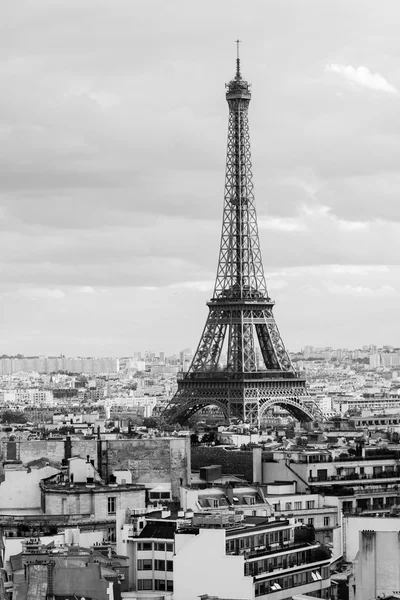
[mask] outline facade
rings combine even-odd
[[[293,516],[298,523],[314,527],[316,541],[326,545],[331,549],[331,558],[332,562],[340,558],[343,554],[341,528],[341,508],[338,498],[319,494],[288,494],[275,496],[269,494],[264,497],[272,507],[274,515]]]
[[[283,452],[261,457],[255,453],[255,459],[259,464],[261,460],[261,474],[263,482],[278,480],[296,480],[298,492],[305,492],[314,489],[321,491],[347,486],[355,490],[371,489],[375,486],[385,485],[387,489],[394,488],[400,481],[400,464],[398,455],[394,452],[388,452],[380,454],[371,454],[364,452],[359,456],[334,457],[328,450],[323,451]]]
[[[384,599],[393,598],[400,589],[400,572],[398,566],[400,562],[400,544],[399,533],[398,529],[390,531],[363,530],[359,532],[358,545],[359,549],[353,564],[353,574],[349,582],[349,600]]]
[[[45,458],[51,463],[56,463],[61,467],[62,461],[67,464],[70,457],[77,456],[84,458],[89,456],[101,478],[106,482],[114,471],[130,470],[132,483],[143,484],[150,489],[159,485],[169,484],[173,500],[179,500],[180,490],[180,485],[187,485],[190,478],[190,437],[158,437],[151,439],[128,438],[111,440],[76,438],[36,440],[23,440],[3,441],[0,445],[0,482],[5,464],[24,465],[32,461]]]
[[[295,593],[311,593],[318,598],[330,598],[330,553],[309,535],[307,529],[295,524],[294,519],[282,519],[284,520],[247,518],[237,525],[229,528],[211,529],[191,528],[178,530],[176,534],[176,554],[174,560],[174,600],[194,600],[203,593],[224,598],[259,598],[267,600],[290,600]]]
[[[91,517],[97,520],[115,522],[117,510],[123,510],[145,508],[146,504],[146,493],[143,485],[123,484],[77,483],[70,483],[60,482],[57,475],[40,483],[41,493],[41,506],[43,513],[50,516],[65,515],[79,517]]]
[[[22,372],[53,373],[59,371],[64,371],[76,373],[98,374],[100,373],[119,372],[119,360],[116,358],[76,358],[54,357],[40,357],[24,358],[4,358],[0,359],[0,375],[4,375]]]
[[[176,521],[150,521],[146,523],[144,519],[138,523],[143,523],[143,528],[137,538],[129,538],[127,553],[130,559],[130,578],[133,583],[132,588],[139,592],[157,592],[172,593],[174,589],[174,576],[173,567],[175,544]]]
[[[276,600],[289,600],[296,593],[310,593],[319,598],[330,598],[330,551],[315,540],[312,528],[303,527],[293,519],[244,516],[240,510],[236,511],[200,513],[183,512],[174,518],[167,515],[154,519],[149,515],[136,517],[131,525],[126,525],[118,528],[123,539],[118,551],[128,556],[130,563],[130,578],[137,598],[144,594],[157,594],[164,598],[173,593],[174,600],[194,600],[207,594],[211,597]]]
[[[389,459],[388,455],[340,458],[334,459],[328,452],[305,452],[297,456],[292,453],[291,458],[281,458],[274,460],[270,458],[263,463],[263,476],[271,481],[278,480],[291,480],[295,483],[297,491],[301,493],[316,493],[325,495],[325,504],[332,504],[338,503],[338,514],[385,513],[390,513],[394,506],[400,502],[400,496],[398,488],[400,480],[400,472],[399,459],[393,455]],[[333,542],[336,534],[332,530]]]

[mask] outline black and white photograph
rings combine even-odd
[[[3,0],[0,7],[0,600],[394,600],[400,596],[400,4],[395,0],[70,0]]]

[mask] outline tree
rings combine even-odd
[[[152,417],[145,417],[143,420],[143,426],[147,428],[158,428],[159,426],[158,420],[156,418]]]
[[[190,435],[191,446],[192,445],[199,445],[199,438],[197,434],[195,433],[194,433]]]
[[[1,421],[4,423],[17,423],[21,424],[26,423],[28,419],[27,418],[25,414],[21,411],[16,411],[8,409],[1,414]]]

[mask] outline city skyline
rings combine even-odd
[[[276,302],[275,315],[288,350],[297,351],[306,344],[363,347],[366,338],[396,346],[400,333],[396,318],[400,287],[400,258],[397,157],[400,148],[399,69],[400,44],[395,23],[400,7],[392,1],[390,24],[375,3],[366,1],[362,12],[357,2],[275,2],[266,6],[250,3],[244,20],[241,4],[204,2],[198,9],[178,1],[173,4],[118,1],[119,11],[101,2],[83,7],[77,1],[59,2],[56,9],[40,0],[33,7],[24,2],[24,12],[9,4],[2,28],[2,72],[4,92],[0,107],[1,138],[0,225],[3,231],[0,246],[2,274],[0,290],[2,352],[81,355],[126,356],[130,347],[162,347],[167,354],[177,347],[196,346],[206,315],[205,304],[213,290],[223,199],[224,144],[226,139],[226,112],[223,84],[231,75],[235,36],[242,40],[242,65],[256,92],[250,117],[257,207],[262,251],[269,293]]]

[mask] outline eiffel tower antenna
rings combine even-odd
[[[295,371],[273,316],[274,303],[269,296],[265,279],[260,246],[254,194],[248,116],[248,109],[251,98],[250,84],[240,75],[239,43],[237,39],[236,75],[226,86],[226,98],[229,109],[228,135],[223,218],[219,258],[213,296],[208,303],[209,313],[200,341],[188,371],[178,374],[178,389],[163,414],[164,421],[184,423],[196,412],[207,406],[217,406],[227,420],[234,418],[258,426],[267,410],[276,405],[283,407],[300,421],[310,421],[321,416],[307,394],[305,380]]]
[[[240,60],[239,49],[239,45],[241,41],[238,39],[237,41],[236,39],[237,50],[236,69],[236,78],[239,79],[241,78],[240,69]]]

